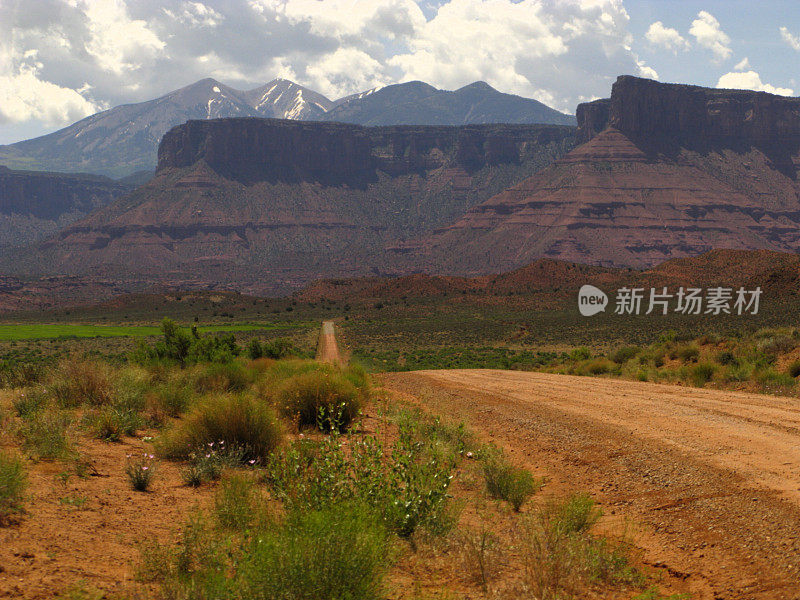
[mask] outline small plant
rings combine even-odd
[[[132,489],[136,491],[144,492],[148,490],[151,484],[155,474],[155,466],[154,457],[152,454],[145,453],[135,457],[129,455],[126,464],[125,471]]]
[[[134,411],[111,407],[106,407],[97,411],[88,413],[83,419],[95,438],[112,442],[118,442],[123,435],[134,436],[136,432],[143,424],[142,418],[138,413]]]
[[[198,487],[206,482],[219,479],[224,469],[237,467],[243,464],[255,465],[258,461],[254,459],[246,459],[246,452],[241,448],[227,444],[223,440],[216,442],[211,442],[190,453],[189,458],[189,465],[180,472],[185,484],[191,487]]]
[[[684,346],[679,346],[672,352],[671,357],[685,362],[697,362],[700,354],[699,348],[694,345],[686,345]]]
[[[19,428],[19,433],[22,439],[22,445],[26,452],[34,459],[54,459],[67,460],[74,457],[75,453],[69,434],[69,427],[71,423],[71,416],[65,412],[52,408],[33,413]]]
[[[31,388],[23,391],[16,397],[12,400],[12,405],[18,416],[23,419],[28,419],[43,409],[47,406],[48,400],[45,391],[40,388]]]
[[[543,483],[535,478],[529,471],[523,468],[516,467],[509,463],[502,453],[496,451],[491,453],[483,460],[483,471],[488,493],[491,497],[509,502],[515,512],[519,512],[523,504],[542,487]]]
[[[25,491],[27,484],[27,480],[23,464],[19,457],[13,456],[4,452],[0,452],[0,524],[4,523],[12,515],[21,511]]]
[[[489,582],[497,574],[498,539],[483,526],[478,533],[468,533],[462,538],[463,544],[465,566],[485,594],[488,590]]]
[[[219,523],[222,527],[233,530],[244,530],[253,522],[256,500],[256,492],[252,481],[241,475],[234,475],[223,480],[215,495],[214,512]]]
[[[732,351],[725,350],[717,354],[716,360],[719,364],[724,366],[737,365],[738,361]]]
[[[690,373],[691,380],[694,386],[702,387],[711,380],[716,370],[716,366],[711,363],[703,362],[705,363],[700,363],[692,367]]]
[[[48,388],[56,401],[61,408],[73,408],[88,404],[94,406],[106,405],[112,402],[114,395],[114,387],[111,381],[110,370],[107,365],[96,362],[73,359],[69,359],[61,362],[55,371]]]
[[[610,357],[612,361],[618,364],[623,364],[629,360],[635,357],[639,352],[639,348],[634,346],[625,346],[627,347],[622,347],[613,352]]]

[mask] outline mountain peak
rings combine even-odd
[[[496,93],[500,93],[500,92],[484,81],[477,81],[455,90],[456,93],[460,92],[471,91],[492,92]]]

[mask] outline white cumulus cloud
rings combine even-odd
[[[718,62],[728,59],[732,54],[732,50],[730,47],[730,38],[721,28],[719,21],[712,15],[706,11],[700,11],[695,19],[692,23],[689,32],[696,40],[699,45],[711,51]]]
[[[800,51],[800,35],[793,35],[786,27],[782,26],[779,29],[782,39],[791,47],[796,51]]]
[[[750,69],[751,67],[748,57],[745,57],[739,62],[734,66],[734,70],[739,71],[745,71]]]
[[[792,96],[795,92],[789,88],[776,87],[762,82],[759,74],[754,71],[751,70],[742,72],[730,72],[720,77],[716,87],[728,89],[745,89],[757,91],[761,91],[786,96]]]
[[[674,28],[665,27],[661,21],[656,21],[650,25],[645,37],[652,45],[662,47],[675,53],[679,50],[688,50],[690,46],[689,42]]]

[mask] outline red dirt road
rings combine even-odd
[[[336,364],[341,364],[343,361],[339,351],[335,335],[334,325],[334,321],[323,321],[317,348],[317,355],[316,357],[318,361]]]
[[[437,413],[465,420],[479,434],[505,447],[513,458],[548,476],[550,493],[580,490],[592,492],[604,507],[610,529],[632,523],[634,540],[644,553],[645,562],[685,580],[695,599],[800,599],[800,402],[796,399],[607,379],[486,370],[462,370],[388,374],[383,376],[385,388],[411,397]]]

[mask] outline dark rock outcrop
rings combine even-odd
[[[0,166],[0,248],[31,243],[54,233],[57,229],[86,216],[91,212],[129,191],[131,187],[104,177],[81,174],[70,174],[13,170]]]
[[[529,176],[565,154],[574,144],[574,127],[540,125],[481,125],[458,127],[397,126],[369,128],[356,125],[253,119],[192,121],[172,129],[161,142],[157,175],[145,185],[6,264],[8,273],[91,275],[114,281],[126,280],[191,286],[228,285],[243,291],[277,293],[318,278],[394,272],[402,268],[384,248],[443,226],[462,215],[464,211]]]
[[[489,166],[507,163],[521,164],[545,145],[572,140],[575,131],[572,127],[544,125],[477,125],[458,127],[399,126],[371,127],[337,123],[316,123],[266,119],[220,119],[209,121],[190,121],[167,132],[159,148],[158,172],[176,168],[185,168],[202,160],[215,171],[231,179],[245,183],[260,181],[294,183],[305,181],[334,185],[345,184],[361,187],[376,180],[376,172],[382,171],[395,177],[428,171],[447,165],[473,171]]]

